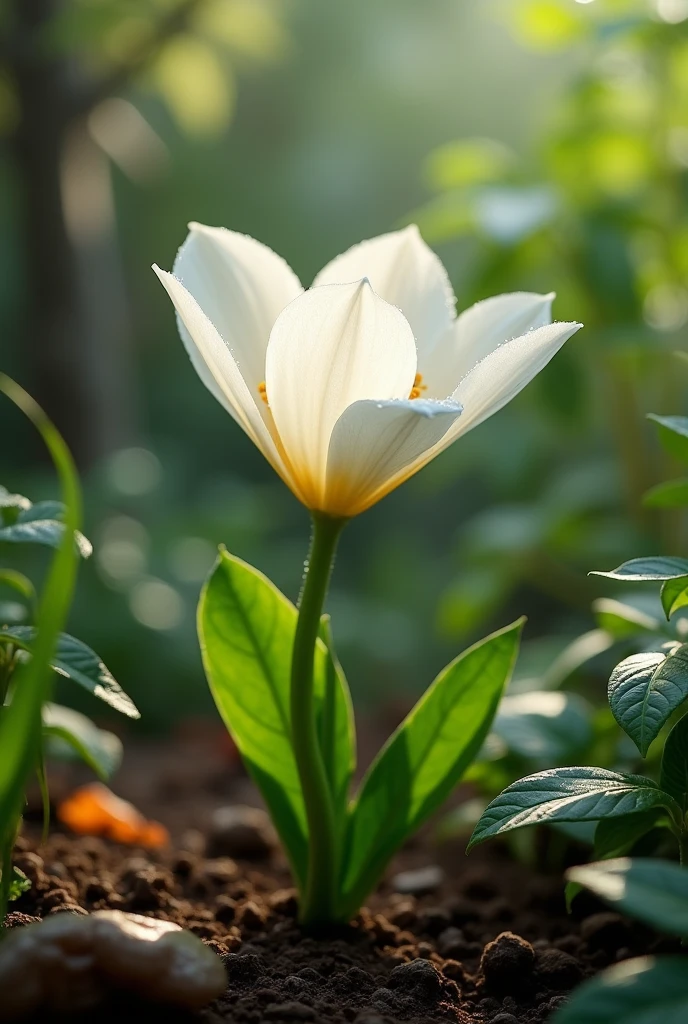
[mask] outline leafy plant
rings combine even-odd
[[[0,543],[42,544],[57,551],[40,598],[29,578],[13,569],[0,570],[0,585],[11,588],[25,603],[26,616],[36,624],[0,625],[0,747],[4,752],[0,767],[0,923],[9,900],[15,899],[26,888],[26,879],[12,870],[11,855],[23,809],[24,787],[32,770],[38,774],[47,816],[47,796],[44,762],[46,756],[78,756],[104,779],[118,766],[122,746],[115,736],[99,729],[83,715],[47,701],[52,671],[74,681],[129,717],[139,717],[136,708],[95,653],[83,643],[60,631],[68,613],[75,581],[77,558],[90,556],[91,545],[79,531],[80,505],[79,485],[69,452],[57,431],[33,400],[15,382],[0,374],[0,390],[20,408],[39,430],[52,456],[62,484],[64,502],[46,501],[33,505],[26,497],[0,490]]]

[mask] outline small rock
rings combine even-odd
[[[438,865],[431,865],[422,869],[400,872],[392,878],[391,883],[394,890],[400,893],[418,896],[426,895],[435,892],[441,885],[444,879],[444,873]]]
[[[209,843],[211,855],[255,859],[264,858],[270,854],[275,844],[274,834],[267,813],[260,809],[242,805],[231,805],[216,809],[212,817]]]
[[[443,984],[441,976],[433,964],[426,959],[418,958],[409,963],[400,965],[392,970],[386,987],[397,991],[404,996],[413,998],[426,1003],[432,1004],[440,1001],[443,991]]]
[[[0,990],[4,993],[0,1008],[0,1020],[16,1020],[42,1009],[70,1014],[94,1007],[107,1000],[113,990],[129,989],[152,1001],[178,1005],[190,1009],[200,1008],[221,994],[226,989],[226,978],[221,960],[197,939],[174,924],[114,911],[100,911],[85,917],[59,913],[39,923],[13,930],[0,948]]]
[[[529,979],[535,965],[535,952],[531,944],[521,937],[510,932],[503,932],[494,940],[485,946],[480,964],[480,970],[483,976],[486,990],[496,993],[505,994],[520,990]]]
[[[537,958],[537,974],[538,980],[551,989],[564,991],[570,989],[581,981],[583,976],[583,969],[578,960],[566,952],[556,949],[549,949],[540,953]]]

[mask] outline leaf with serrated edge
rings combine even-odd
[[[58,638],[56,649],[51,663],[54,670],[59,674],[77,683],[121,713],[131,718],[139,718],[140,714],[134,704],[95,652],[81,641],[63,632]],[[24,650],[31,651],[35,640],[35,628],[30,626],[14,626],[0,630],[0,638],[9,638]]]
[[[646,858],[629,858],[625,857],[571,868],[565,875],[568,879],[585,887],[614,908],[662,931],[679,936],[688,936],[688,871],[678,865],[665,860]]]
[[[668,654],[664,651],[639,653],[624,660],[613,670],[608,686],[608,698],[613,715],[618,723],[635,743],[642,756],[646,755],[648,748],[670,716],[688,697],[688,643],[676,648]]]
[[[472,646],[441,672],[412,711],[383,748],[366,775],[351,810],[348,840],[345,849],[341,912],[343,919],[356,910],[377,882],[389,859],[402,843],[444,801],[478,753],[489,731],[500,700],[515,664],[523,619]]]
[[[593,821],[647,810],[653,807],[666,807],[678,821],[681,815],[680,809],[672,797],[651,780],[640,776],[623,774],[599,768],[567,767],[552,769],[529,776],[512,784],[487,806],[471,838],[468,849],[499,834],[529,825],[544,824],[556,821]]]
[[[594,571],[590,574],[618,580],[642,582],[649,581],[664,581],[677,578],[688,574],[688,560],[683,558],[664,556],[649,556],[630,560],[610,571]]]
[[[555,1012],[549,1024],[685,1024],[688,1019],[688,972],[685,956],[672,956],[659,958],[645,957],[623,962],[615,965],[578,988],[571,999]]]
[[[660,785],[677,800],[684,810],[688,809],[688,716],[684,716],[674,725],[667,738],[663,751],[660,775]]]

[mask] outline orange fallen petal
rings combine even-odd
[[[161,824],[147,820],[132,804],[119,798],[101,783],[93,783],[77,790],[59,805],[57,811],[58,819],[75,832],[81,834],[104,836],[125,844],[158,847],[165,845],[169,840],[169,834]]]

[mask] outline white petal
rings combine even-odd
[[[179,251],[172,272],[193,296],[229,348],[250,390],[255,390],[265,378],[265,354],[271,330],[278,315],[302,290],[299,280],[285,261],[266,246],[250,237],[230,230],[192,223],[186,240]],[[188,337],[182,337],[188,348]]]
[[[551,322],[551,310],[554,293],[543,295],[535,293],[519,292],[499,295],[477,303],[463,312],[428,357],[418,365],[431,397],[443,398],[452,393],[459,381],[481,360],[503,343]]]
[[[195,299],[173,275],[163,271],[154,265],[154,270],[174,303],[180,323],[188,338],[187,348],[192,362],[202,380],[217,399],[239,424],[289,486],[296,490],[263,417],[253,393],[249,389],[230,351]]]
[[[367,276],[378,295],[402,310],[409,322],[416,338],[420,359],[446,333],[455,317],[455,298],[445,269],[440,260],[422,239],[416,226],[412,225],[400,231],[385,234],[356,245],[327,264],[314,280],[314,286],[355,281]]]
[[[419,468],[424,455],[440,441],[461,414],[461,406],[452,402],[444,403],[418,399],[392,402],[358,401],[346,409],[334,427],[328,453],[326,487],[322,509],[332,515],[350,516],[360,513],[401,483]]]
[[[464,413],[457,426],[455,436],[465,433],[498,411],[520,392],[544,367],[569,338],[584,325],[577,323],[553,323],[539,328],[500,346],[490,353],[467,374],[453,393],[452,398],[463,405]]]
[[[293,301],[279,317],[272,331],[266,357],[267,397],[284,450],[304,492],[309,492],[309,503],[320,500],[324,488],[328,446],[334,425],[347,407],[363,398],[380,400],[408,398],[416,372],[416,352],[412,331],[403,315],[374,292],[367,280],[354,284],[332,285],[311,289]]]

